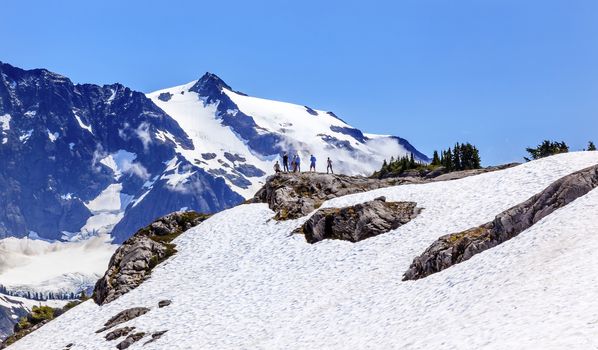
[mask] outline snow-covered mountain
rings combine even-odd
[[[347,124],[332,113],[300,105],[252,97],[234,90],[214,74],[206,73],[202,78],[187,84],[150,93],[148,97],[158,106],[177,121],[190,138],[194,147],[186,149],[181,146],[176,150],[188,160],[213,175],[223,177],[230,187],[248,199],[262,186],[267,175],[272,174],[273,160],[279,160],[281,154],[300,155],[303,170],[308,170],[310,154],[318,158],[317,171],[326,171],[326,157],[331,158],[337,172],[352,175],[370,175],[379,168],[384,159],[412,153],[420,161],[428,161],[428,157],[418,151],[407,141],[398,137],[367,134]]]
[[[51,240],[78,240],[103,233],[110,233],[118,244],[155,218],[186,208],[209,214],[231,207],[252,196],[272,170],[274,160],[284,151],[299,153],[306,169],[309,153],[319,157],[319,170],[324,170],[325,157],[331,157],[338,172],[353,174],[369,174],[379,167],[383,159],[412,152],[417,158],[426,161],[426,157],[401,138],[366,134],[348,125],[330,113],[302,106],[250,97],[234,91],[215,75],[209,73],[189,84],[145,95],[118,84],[107,85],[73,84],[68,78],[42,69],[24,70],[0,62],[0,237],[27,237]]]
[[[239,203],[244,198],[226,186],[224,181],[198,168],[177,153],[176,148],[189,149],[194,147],[184,130],[171,118],[141,93],[118,84],[100,86],[88,84],[74,84],[67,78],[43,69],[23,70],[0,63],[0,188],[0,237],[28,237],[55,240],[75,240],[103,233],[111,233],[118,243],[155,218],[186,207],[205,212],[215,212]],[[185,181],[177,182],[180,173],[185,174]]]
[[[63,348],[70,343],[70,349],[111,349],[124,338],[107,341],[104,332],[96,333],[110,319],[121,311],[135,307],[144,307],[144,314],[117,327],[134,327],[135,337],[141,337],[129,349],[199,348],[222,349],[282,349],[286,348],[365,349],[561,349],[588,349],[596,347],[598,275],[595,262],[598,257],[598,189],[593,190],[548,215],[514,238],[447,269],[416,281],[402,281],[403,274],[417,256],[441,236],[470,229],[493,220],[496,215],[534,196],[562,177],[598,163],[598,152],[580,152],[554,156],[507,169],[452,181],[390,187],[333,199],[323,203],[324,208],[344,207],[370,201],[382,195],[389,201],[415,202],[423,210],[416,218],[394,230],[356,243],[339,240],[324,240],[315,244],[308,243],[303,235],[292,233],[310,217],[285,221],[272,220],[274,213],[266,204],[245,204],[219,213],[178,237],[174,242],[178,251],[172,258],[154,268],[150,278],[137,288],[106,305],[99,306],[90,301],[83,303],[13,345],[10,349]],[[155,335],[164,332],[158,340],[147,343]],[[170,300],[172,304],[157,305],[161,300]]]

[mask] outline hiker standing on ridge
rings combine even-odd
[[[297,159],[296,155],[294,155],[291,162],[292,172],[297,172]]]
[[[314,155],[310,155],[310,171],[316,172],[316,159]]]
[[[301,172],[300,163],[301,162],[300,159],[298,152],[295,157],[296,157],[295,159],[296,167],[298,172]]]
[[[277,160],[274,166],[274,169],[275,173],[280,173],[281,169],[280,170],[280,165],[278,161]]]
[[[334,174],[332,167],[332,161],[328,156],[327,161],[327,175],[330,171],[330,173]]]
[[[283,159],[283,168],[284,172],[289,172],[289,168],[288,163],[289,159],[288,154],[289,153],[285,152],[282,159]]]

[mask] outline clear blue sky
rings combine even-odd
[[[3,0],[0,6],[0,60],[25,68],[43,67],[66,75],[76,82],[107,83],[119,82],[145,92],[181,84],[198,78],[206,71],[214,72],[236,89],[251,95],[303,104],[319,109],[332,110],[351,124],[366,131],[403,136],[426,154],[459,141],[469,141],[479,146],[485,165],[520,160],[526,146],[535,145],[545,138],[564,140],[574,149],[582,149],[590,139],[598,142],[598,0],[501,0],[289,1],[153,1],[109,0],[97,1],[55,0],[51,1]]]

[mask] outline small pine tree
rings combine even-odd
[[[589,141],[587,151],[595,151],[597,150],[596,147],[592,141]]]
[[[437,166],[441,165],[441,159],[439,157],[438,151],[435,150],[433,154],[433,157],[431,165],[433,166]]]

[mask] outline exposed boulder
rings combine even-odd
[[[167,331],[168,330],[163,330],[165,331],[160,331],[156,332],[151,335],[151,339],[144,343],[143,345],[145,345],[153,342],[156,341],[162,337]]]
[[[134,327],[123,327],[114,330],[106,334],[105,337],[106,341],[111,341],[127,335],[136,328]]]
[[[522,203],[498,215],[492,222],[461,232],[442,236],[413,261],[409,268],[405,273],[403,280],[416,280],[445,269],[466,260],[483,251],[496,246],[516,236],[556,210],[568,204],[598,187],[598,164],[566,176],[558,180],[541,192]]]
[[[150,276],[151,270],[176,252],[175,245],[171,241],[185,231],[207,219],[210,216],[192,212],[175,212],[159,219],[136,233],[119,247],[112,257],[105,275],[96,283],[93,295],[94,301],[100,305],[110,302],[140,285],[144,280]]]
[[[310,243],[315,243],[325,239],[337,239],[355,242],[388,232],[401,226],[416,217],[421,210],[414,202],[386,202],[385,197],[380,197],[375,200],[349,207],[339,208],[327,208],[318,210],[299,230],[305,235],[306,240]]]
[[[141,316],[150,311],[150,308],[140,307],[132,307],[134,308],[127,309],[120,312],[108,320],[101,329],[97,330],[96,333],[101,333],[115,326],[131,320],[140,316]]]
[[[381,180],[362,177],[355,177],[343,175],[315,173],[279,173],[268,178],[265,185],[259,190],[250,202],[259,203],[267,203],[272,210],[276,212],[275,219],[280,220],[295,219],[306,215],[318,208],[326,200],[354,193],[363,192],[375,189],[397,185],[411,182],[401,179],[385,179]]]
[[[124,339],[121,343],[117,344],[116,348],[120,350],[125,349],[126,349],[134,343],[138,341],[144,337],[146,333],[142,332],[137,333],[129,335],[125,340]]]
[[[160,302],[159,300],[158,307],[161,308],[171,305],[170,304],[173,302],[170,300],[161,300]]]

